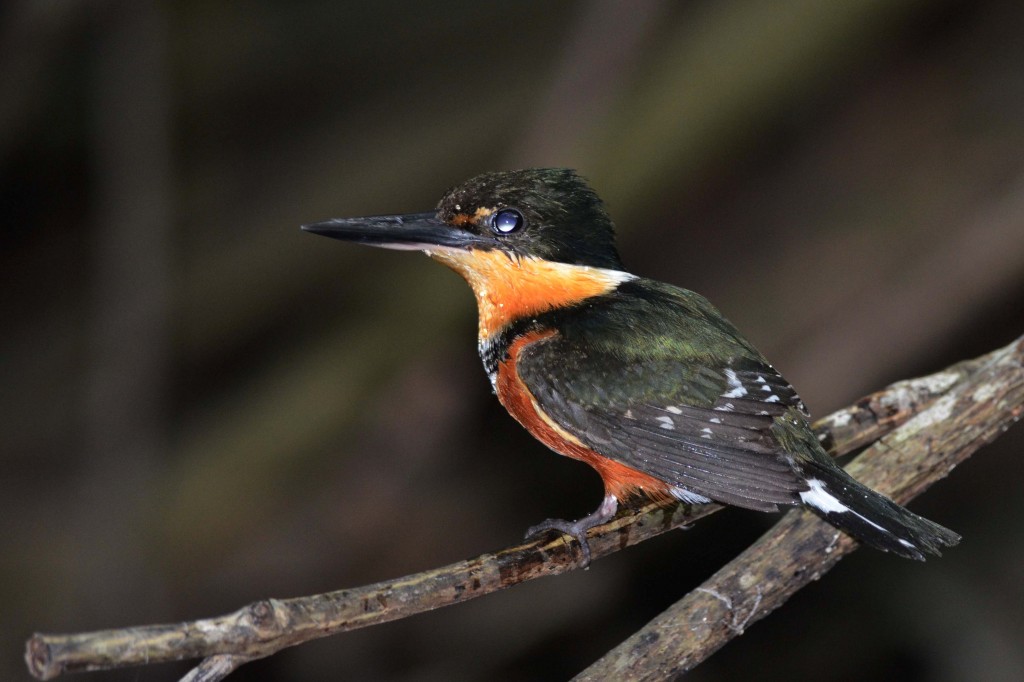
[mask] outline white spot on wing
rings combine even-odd
[[[769,403],[776,403],[780,402],[780,400],[778,396],[773,394],[764,400],[764,402]]]
[[[708,498],[679,487],[674,487],[670,490],[670,494],[677,499],[684,502],[694,504],[704,504],[712,501]]]
[[[657,417],[657,421],[662,422],[658,425],[664,429],[671,430],[675,430],[675,424],[671,417],[665,416]]]
[[[669,412],[670,412],[677,415],[682,414],[682,410],[678,407],[674,406],[667,406],[665,409]]]
[[[734,370],[730,369],[725,369],[725,374],[730,390],[722,394],[722,397],[729,398],[740,398],[747,395],[747,391],[738,378]]]
[[[806,504],[814,507],[826,513],[837,512],[841,513],[850,512],[850,509],[844,505],[836,498],[824,488],[824,483],[818,479],[808,479],[809,490],[800,493],[801,500]]]
[[[799,494],[803,503],[827,513],[851,513],[877,529],[891,535],[890,531],[842,504],[838,499],[825,489],[823,481],[817,479],[807,479],[810,489]]]
[[[713,437],[713,432],[710,428],[704,427],[706,428],[701,429],[702,438],[707,438],[709,439]]]

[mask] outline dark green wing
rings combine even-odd
[[[649,281],[622,284],[620,291],[585,305],[558,321],[559,334],[525,348],[520,354],[516,370],[542,409],[560,425],[598,453],[656,477],[679,489],[676,496],[697,501],[700,497],[753,509],[774,510],[776,504],[795,504],[807,486],[796,472],[792,456],[784,451],[772,435],[773,420],[791,409],[806,411],[793,388],[703,298],[691,292]]]

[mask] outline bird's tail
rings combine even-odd
[[[800,493],[801,500],[813,511],[831,524],[847,532],[865,544],[909,558],[925,560],[925,553],[941,556],[941,548],[957,545],[961,538],[957,533],[913,513],[884,496],[859,483],[839,467],[814,466],[807,480],[810,490]]]

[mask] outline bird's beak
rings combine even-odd
[[[430,251],[439,248],[466,250],[493,247],[495,241],[438,219],[435,213],[418,213],[412,214],[333,219],[322,222],[303,225],[302,230],[333,238],[391,249]]]

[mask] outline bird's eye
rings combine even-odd
[[[522,228],[525,223],[525,219],[521,212],[515,209],[503,209],[494,213],[491,219],[491,225],[493,230],[499,234],[510,234]]]

